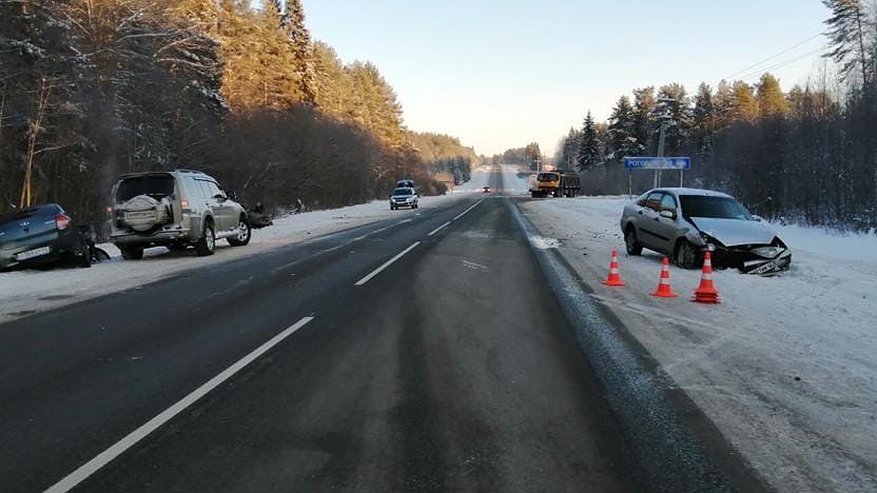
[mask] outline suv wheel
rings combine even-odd
[[[236,236],[227,238],[228,243],[232,246],[242,246],[246,245],[250,242],[252,231],[248,223],[245,218],[240,218],[238,224]]]
[[[213,254],[215,250],[216,242],[215,232],[213,224],[209,221],[205,221],[201,239],[194,244],[196,252],[200,256],[208,256]]]
[[[637,256],[642,254],[643,246],[639,243],[634,227],[630,226],[625,232],[624,238],[626,249],[628,255]]]
[[[138,260],[142,259],[144,250],[142,246],[131,245],[133,246],[123,246],[119,247],[122,255],[123,259],[128,260]]]

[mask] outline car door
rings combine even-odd
[[[224,234],[229,232],[237,222],[233,217],[234,209],[225,192],[219,186],[215,181],[208,181],[208,186],[215,205],[215,217],[217,234]]]
[[[649,249],[662,251],[666,248],[667,242],[666,235],[661,234],[659,219],[659,213],[662,196],[662,192],[652,192],[647,195],[638,208],[636,221],[637,229],[637,235],[640,242]]]
[[[662,244],[662,252],[669,254],[673,254],[674,244],[678,234],[678,217],[679,209],[675,197],[671,194],[665,192],[661,194],[660,204],[654,226],[655,234],[659,237]],[[675,214],[673,218],[664,217],[659,214],[663,211],[669,211]]]
[[[215,197],[215,192],[210,181],[202,179],[195,179],[201,192],[200,194],[202,203],[199,207],[204,211],[201,217],[205,218],[209,215],[213,218],[214,230],[218,234],[222,229],[224,222],[220,203]]]

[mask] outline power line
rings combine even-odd
[[[790,47],[785,49],[778,53],[760,61],[752,65],[727,76],[722,79],[729,80],[732,78],[737,76],[742,73],[747,73],[763,64],[771,61],[803,45],[818,37],[823,35],[823,33],[819,32],[797,43]]]
[[[824,50],[824,47],[820,47],[805,53],[764,68],[755,70],[737,78],[741,80],[745,81],[753,78],[758,77],[767,72],[770,72],[794,63],[811,56]]]

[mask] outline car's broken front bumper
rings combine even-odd
[[[757,251],[771,247],[760,246],[738,247],[730,247],[716,246],[714,255],[716,268],[735,268],[746,274],[763,275],[773,275],[788,269],[791,261],[791,250],[787,248],[777,247],[774,255],[762,255]]]

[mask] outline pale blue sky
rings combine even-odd
[[[813,51],[825,46],[822,23],[828,13],[819,0],[739,0],[735,1],[687,0],[643,1],[627,0],[605,1],[541,0],[303,0],[312,37],[331,43],[345,62],[361,59],[373,62],[397,91],[409,129],[450,133],[487,155],[536,140],[549,156],[570,126],[579,126],[588,107],[598,119],[605,119],[617,97],[637,87],[681,81],[692,93],[701,80],[715,85],[721,78],[737,73],[802,41],[800,46],[762,65],[766,67],[800,58],[774,70],[785,89],[815,73],[824,62]],[[755,82],[757,72],[747,79]]]

